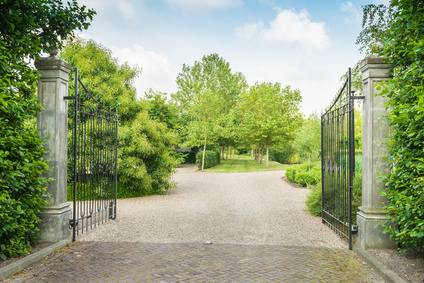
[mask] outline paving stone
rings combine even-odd
[[[198,243],[189,244],[145,243],[75,242],[59,250],[40,262],[8,278],[4,282],[147,282],[383,282],[381,278],[359,260],[354,252],[340,249],[301,247],[293,247],[273,245],[246,245],[218,244],[206,245]]]

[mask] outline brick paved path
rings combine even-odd
[[[353,252],[347,250],[300,247],[289,247],[270,245],[191,244],[140,243],[76,242],[56,252],[37,264],[6,280],[6,282],[383,282],[380,278],[357,258]]]

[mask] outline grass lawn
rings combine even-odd
[[[210,172],[226,173],[243,172],[268,171],[284,170],[291,165],[282,164],[272,161],[269,162],[269,168],[266,168],[265,159],[262,164],[261,164],[249,156],[243,156],[237,155],[239,156],[234,156],[230,159],[221,160],[221,163],[218,165],[208,169],[205,169],[205,171]]]

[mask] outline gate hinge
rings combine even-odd
[[[355,99],[359,99],[364,100],[365,98],[365,96],[353,96],[350,98]]]
[[[64,100],[75,100],[75,96],[64,96]]]
[[[77,218],[75,222],[74,219],[70,219],[69,222],[70,226],[73,227],[77,227],[78,225],[78,220]]]

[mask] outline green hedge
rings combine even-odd
[[[307,207],[308,212],[316,216],[321,216],[322,204],[322,190],[321,181],[315,185],[311,186],[311,190],[307,197],[305,202]],[[353,188],[352,211],[352,220],[355,225],[356,223],[356,213],[358,212],[358,208],[362,203],[362,173],[355,173],[353,184]],[[330,201],[332,200],[327,200]]]
[[[209,168],[210,168],[219,164],[221,160],[220,153],[217,151],[207,150],[205,153],[205,160],[204,169]],[[203,168],[202,167],[202,163],[203,153],[202,151],[200,152],[198,152],[196,156],[196,164],[197,164],[199,169]]]
[[[278,162],[282,164],[286,164],[293,163],[296,159],[296,151],[293,145],[292,144],[288,144],[284,147],[276,148],[272,148],[272,146],[269,150],[269,160]]]
[[[0,136],[0,254],[0,258],[4,260],[10,257],[16,257],[24,254],[31,250],[31,244],[35,244],[39,236],[37,226],[40,222],[39,214],[48,203],[45,199],[47,196],[46,192],[47,180],[42,175],[48,168],[48,163],[43,158],[44,148],[35,128],[29,122],[40,109],[35,98],[31,97],[25,99],[21,96],[6,95],[0,92]]]
[[[321,169],[318,162],[314,162],[316,163],[311,163],[308,167],[308,164],[303,164],[291,166],[290,167],[286,169],[286,173],[285,174],[288,179],[293,182],[298,184],[303,187],[305,187],[308,185],[314,185],[321,181]]]

